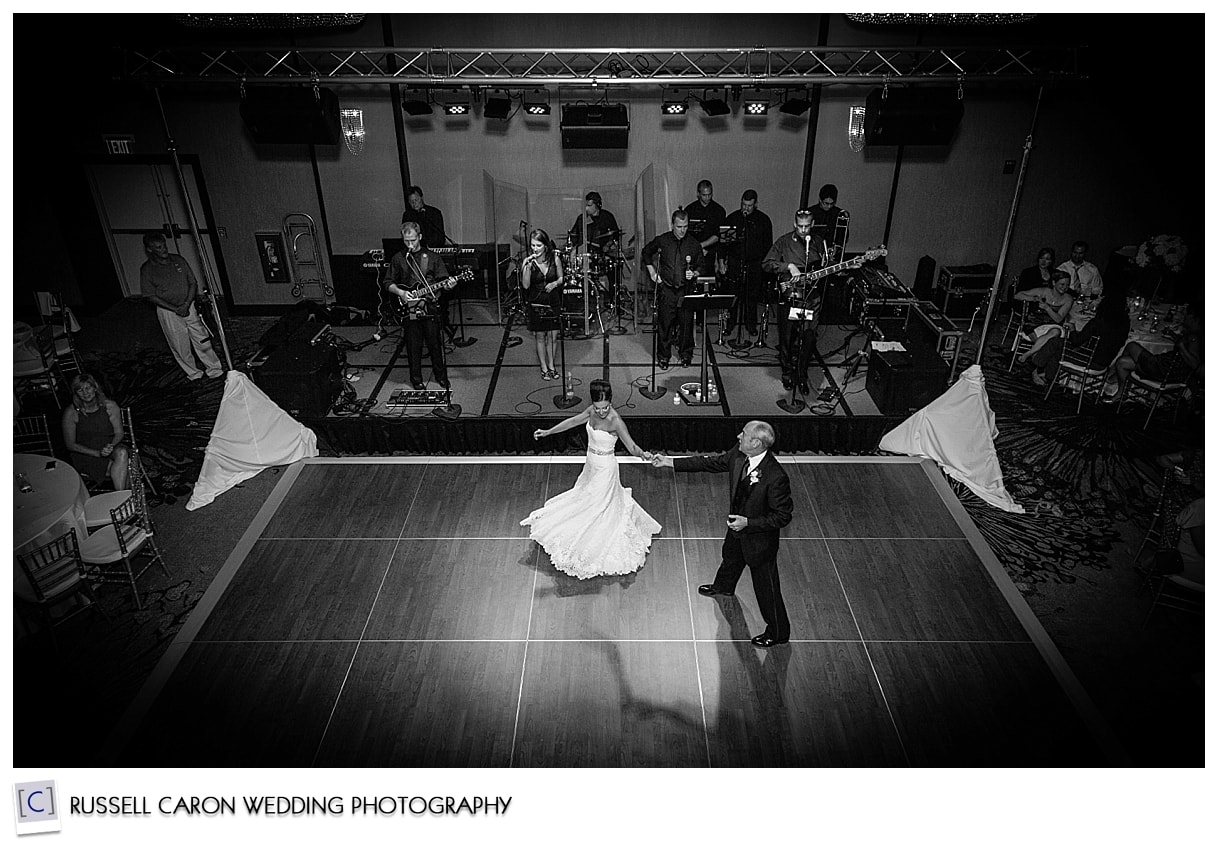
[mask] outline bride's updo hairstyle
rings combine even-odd
[[[612,401],[612,389],[609,381],[601,379],[597,379],[590,382],[590,396],[593,403],[605,400]]]

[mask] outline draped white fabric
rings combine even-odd
[[[1014,501],[1005,489],[994,443],[998,433],[994,415],[990,407],[980,366],[974,364],[964,372],[956,383],[941,396],[884,436],[878,446],[885,451],[932,458],[947,474],[963,483],[987,503],[1009,512],[1024,513],[1023,507]]]
[[[205,454],[203,466],[186,509],[192,511],[210,503],[220,494],[270,466],[287,464],[305,458],[317,456],[316,433],[298,422],[280,408],[243,374],[229,370],[222,401]]]

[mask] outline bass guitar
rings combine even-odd
[[[412,297],[405,299],[397,295],[393,295],[393,304],[398,318],[412,320],[427,316],[427,304],[438,302],[440,293],[454,288],[460,283],[474,280],[473,270],[467,268],[456,275],[447,277],[430,285],[425,278],[421,278],[421,283],[408,291]]]
[[[848,269],[859,268],[865,263],[887,255],[887,249],[883,245],[868,250],[863,254],[842,262],[797,275],[779,284],[780,292],[788,298],[805,300],[821,297],[809,295],[813,286],[818,280]]]

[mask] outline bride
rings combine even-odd
[[[614,449],[619,438],[631,454],[650,462],[651,455],[641,450],[631,438],[623,420],[613,407],[611,386],[608,381],[597,379],[590,384],[591,405],[581,412],[548,429],[534,431],[535,439],[565,431],[585,422],[589,441],[584,467],[573,488],[547,500],[541,509],[533,511],[520,525],[530,527],[530,537],[545,549],[556,568],[579,579],[630,573],[642,568],[653,536],[663,528],[633,498],[631,490],[621,485]]]

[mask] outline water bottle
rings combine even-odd
[[[717,388],[716,384],[712,383],[708,386],[709,390],[709,400],[712,402],[716,402],[718,399]]]
[[[568,371],[566,374],[565,395],[569,398],[574,396],[572,381],[572,373]]]
[[[20,472],[17,475],[18,486],[21,493],[32,493],[34,490],[27,477],[24,473]]]
[[[681,399],[679,391],[675,391],[673,397],[673,402],[675,406],[679,406],[681,403]]]

